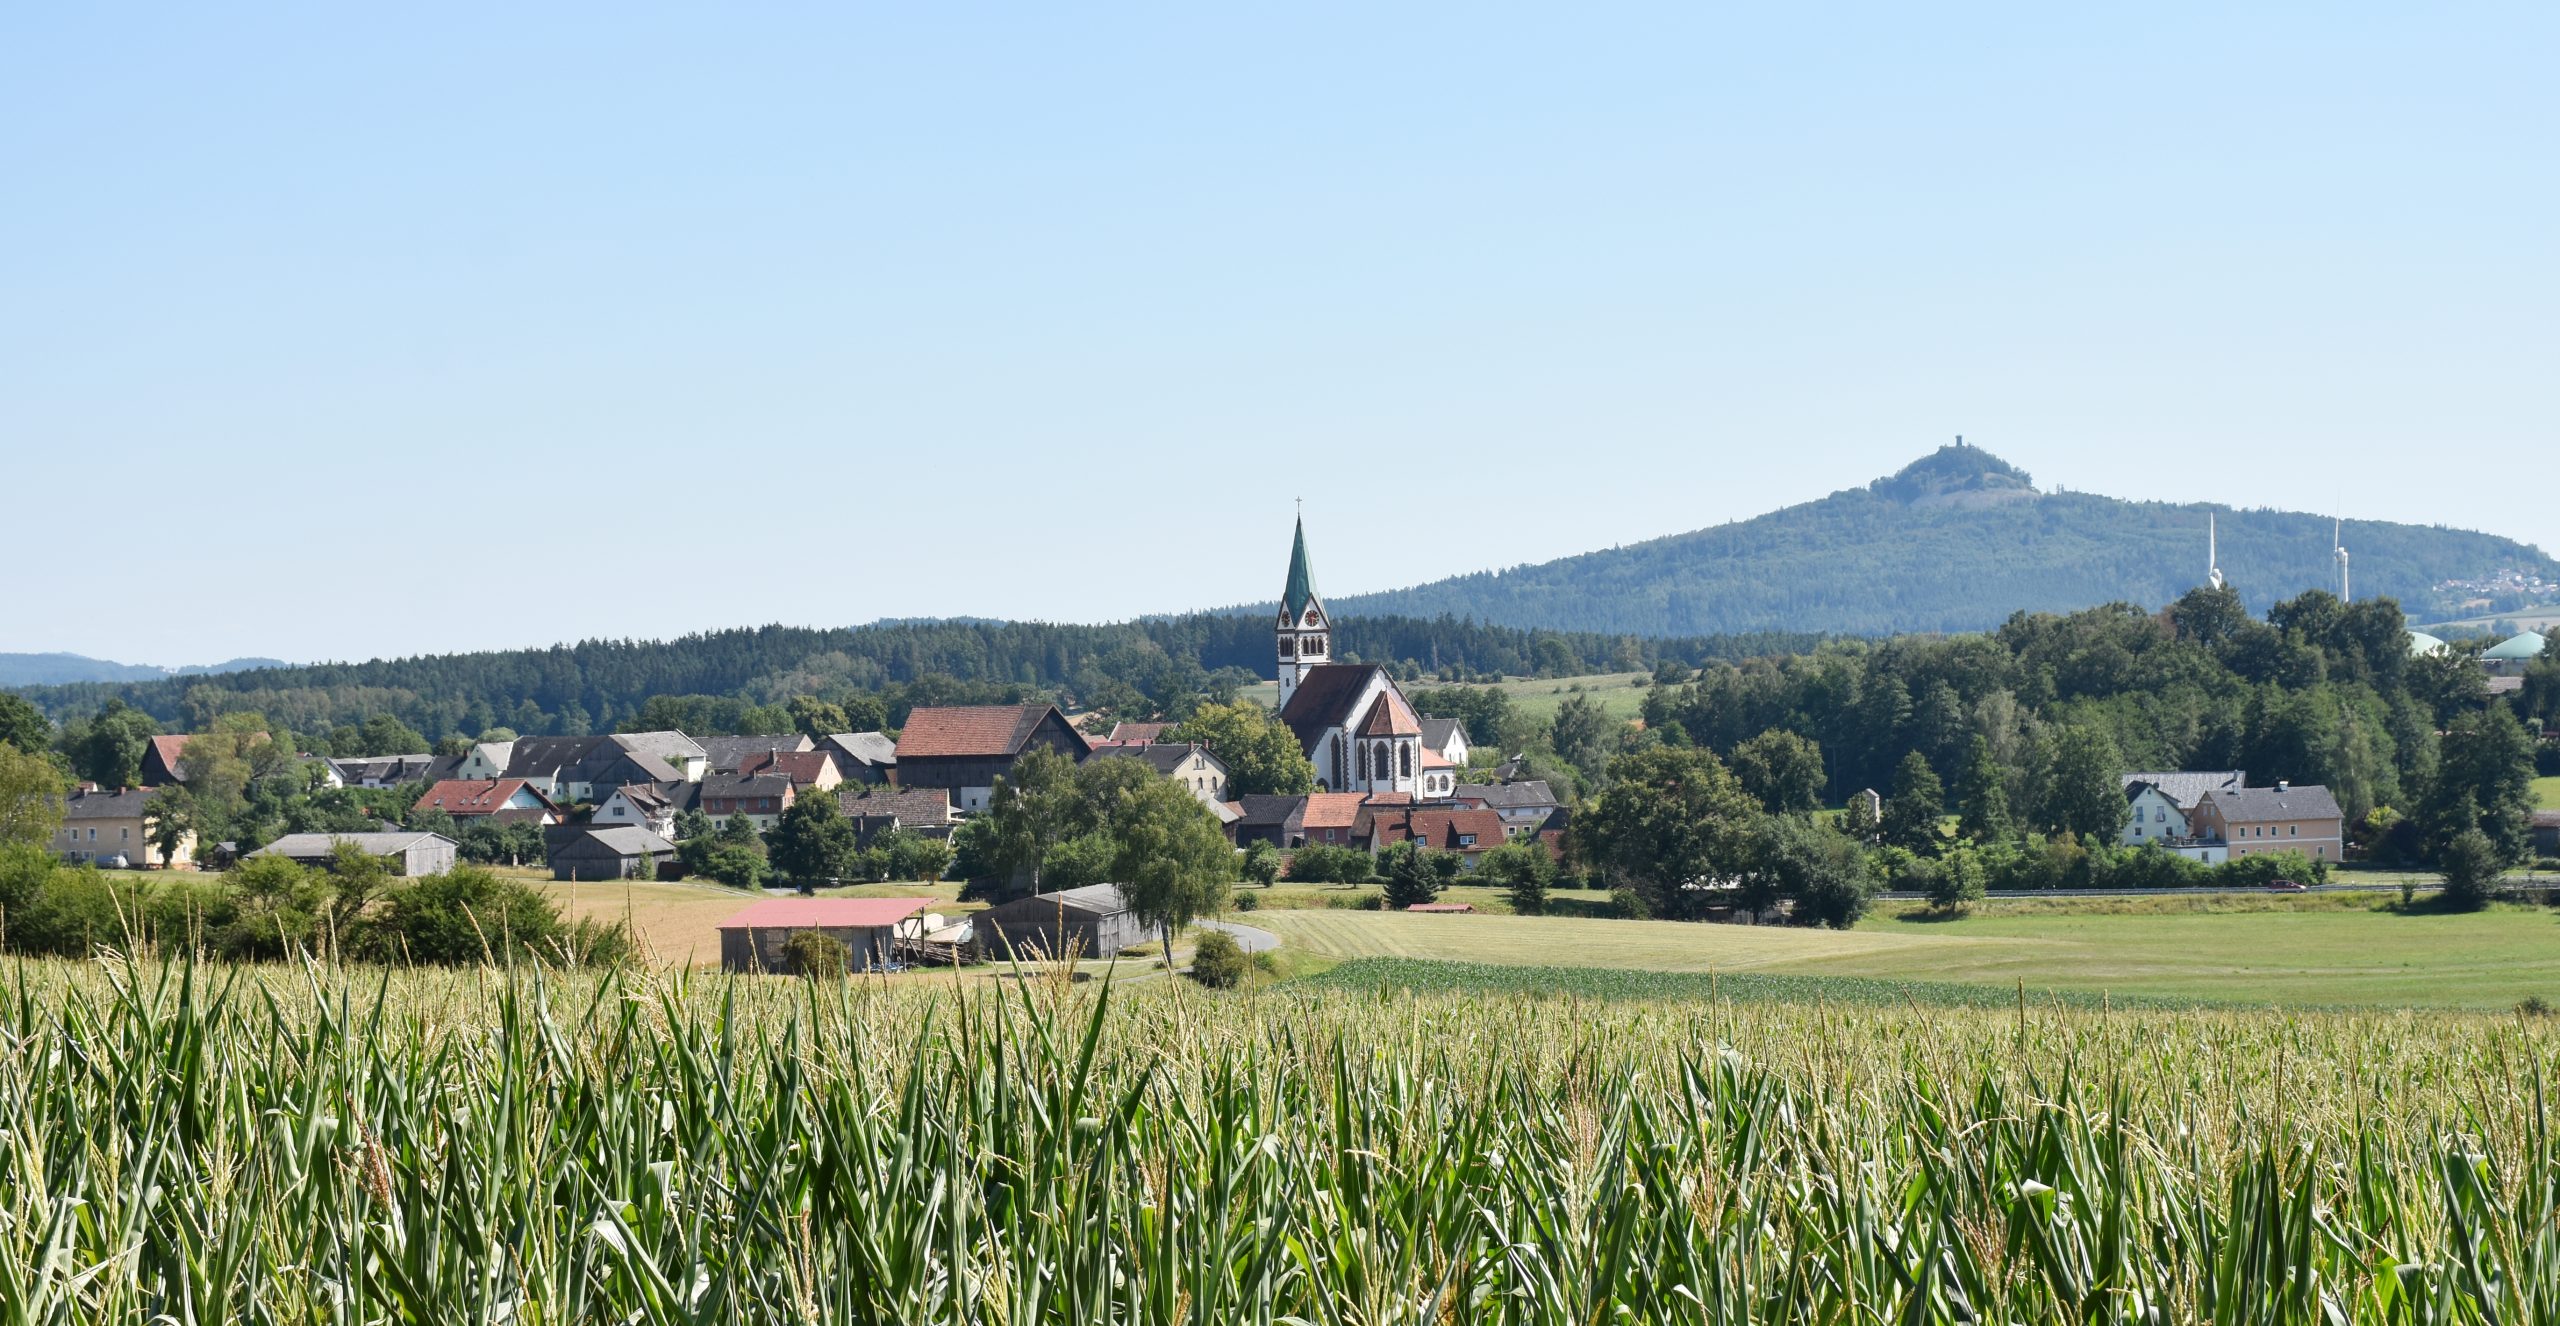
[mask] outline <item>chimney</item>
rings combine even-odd
[[[2275,786],[2275,790],[2281,794],[2289,791],[2290,784],[2288,780],[2278,780]]]

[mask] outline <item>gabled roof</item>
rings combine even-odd
[[[2144,786],[2156,788],[2182,811],[2191,811],[2206,792],[2235,789],[2246,786],[2245,771],[2225,771],[2138,773],[2123,775],[2121,783],[2128,800],[2135,798]]]
[[[1321,664],[1306,670],[1280,712],[1279,717],[1300,739],[1305,752],[1312,754],[1328,729],[1349,726],[1354,716],[1350,711],[1374,675],[1383,675],[1383,669],[1371,664]]]
[[[1013,756],[1021,752],[1044,720],[1058,711],[1050,704],[930,707],[913,709],[896,745],[896,756],[902,762],[913,758]],[[1084,739],[1078,734],[1075,739],[1081,747]]]
[[[676,850],[673,844],[640,826],[577,826],[578,832],[563,837],[551,850],[553,855],[575,854],[578,847],[589,844],[602,848],[609,854],[625,857],[649,856],[654,857],[670,855]]]
[[[748,758],[776,751],[802,752],[813,749],[813,743],[804,735],[795,733],[779,735],[717,736],[704,739],[702,743],[706,753],[709,769],[717,771],[736,771]]]
[[[377,831],[350,833],[319,832],[287,834],[249,855],[254,856],[284,856],[298,859],[330,856],[339,842],[353,844],[368,855],[385,856],[405,851],[420,844],[438,842],[453,845],[451,840],[435,833],[410,831]]]
[[[823,744],[835,750],[842,758],[862,765],[878,767],[893,766],[896,761],[896,743],[881,731],[830,734]]]
[[[613,739],[626,750],[652,756],[674,767],[680,767],[685,760],[705,758],[707,753],[702,745],[681,731],[661,730],[619,734]]]
[[[931,907],[935,901],[928,898],[795,898],[773,898],[752,905],[718,923],[717,929],[832,928],[878,928],[891,926]]]
[[[779,798],[790,792],[794,786],[792,780],[782,774],[765,774],[749,775],[732,772],[714,772],[706,775],[701,784],[701,797],[706,800],[714,798],[729,799],[770,797]]]
[[[1164,740],[1164,733],[1176,725],[1164,722],[1116,722],[1104,739],[1111,742],[1150,743]]]
[[[543,809],[553,804],[523,778],[501,778],[490,780],[444,780],[431,785],[413,805],[413,811],[436,809],[457,817],[493,814],[510,808],[510,803],[521,793],[530,793]]]
[[[184,772],[180,764],[185,745],[192,737],[187,734],[163,734],[149,738],[150,753],[174,780],[184,781]]]
[[[877,816],[894,816],[904,827],[934,827],[950,824],[951,806],[947,789],[927,788],[898,791],[877,791],[867,796],[848,791],[839,794],[838,805],[841,813],[850,817]]]
[[[676,809],[682,801],[664,785],[652,783],[633,783],[620,785],[603,799],[608,800],[619,794],[637,810]]]
[[[1368,836],[1374,845],[1382,847],[1409,840],[1434,849],[1483,849],[1506,842],[1507,829],[1498,813],[1490,809],[1437,807],[1370,808]]]
[[[788,777],[795,785],[807,786],[817,781],[834,763],[835,757],[832,752],[812,750],[797,752],[771,751],[749,756],[738,765],[735,771],[741,774],[777,774]]]
[[[136,789],[77,791],[64,800],[65,820],[134,819],[143,817],[149,798],[154,794],[151,789]]]
[[[1022,897],[991,908],[979,915],[1003,919],[1037,919],[1045,913],[1053,914],[1059,909],[1098,916],[1116,915],[1132,909],[1119,885],[1106,883]]]
[[[1090,758],[1119,757],[1138,759],[1149,763],[1160,773],[1171,775],[1182,769],[1195,755],[1224,771],[1223,763],[1203,748],[1189,744],[1101,744],[1091,749]]]
[[[1320,792],[1308,796],[1301,824],[1303,829],[1352,828],[1356,826],[1365,798],[1360,792]]]
[[[2341,819],[2342,813],[2329,788],[2317,785],[2295,785],[2281,788],[2246,788],[2217,790],[2207,794],[2217,807],[2225,823],[2255,823],[2296,820]]]
[[[1424,716],[1419,719],[1423,744],[1428,748],[1435,751],[1445,750],[1453,736],[1463,736],[1463,724],[1457,719]]]
[[[1245,826],[1285,826],[1306,804],[1309,798],[1303,795],[1247,794],[1236,800],[1242,816],[1238,823]]]
[[[1518,810],[1543,809],[1559,804],[1548,783],[1543,780],[1532,779],[1509,783],[1481,784],[1458,784],[1453,794],[1456,799],[1482,801],[1488,808]]]

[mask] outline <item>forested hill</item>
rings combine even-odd
[[[2219,515],[2221,568],[2257,612],[2310,588],[2336,588],[2331,517],[2123,500],[2090,494],[2038,492],[2025,473],[1974,447],[1948,447],[1887,479],[1746,521],[1535,565],[1467,575],[1399,591],[1344,597],[1332,605],[1347,620],[1374,614],[1440,616],[1577,631],[1663,635],[1782,631],[1869,635],[1990,630],[2018,610],[2064,612],[2119,601],[2158,606],[2200,583],[2205,573],[2207,512]],[[2427,620],[2441,602],[2438,584],[2513,569],[2560,580],[2560,562],[2511,539],[2445,528],[2350,520],[2344,527],[2357,596],[2397,597],[2416,620]]]
[[[116,699],[147,712],[168,731],[201,731],[220,712],[253,711],[295,732],[314,733],[388,714],[433,739],[508,726],[525,735],[604,731],[673,714],[709,733],[734,729],[739,704],[770,705],[795,696],[883,695],[894,718],[905,704],[979,702],[1045,697],[1141,717],[1165,703],[1211,689],[1222,669],[1231,683],[1268,678],[1274,669],[1273,636],[1262,615],[1197,614],[1184,617],[1100,626],[974,621],[900,622],[839,629],[769,627],[712,632],[666,641],[592,641],[546,648],[290,667],[136,682],[98,682],[20,688],[57,722],[87,715]],[[1338,623],[1337,650],[1347,659],[1395,662],[1403,675],[1500,673],[1560,675],[1647,667],[1666,658],[1690,664],[1810,649],[1813,637],[1645,640],[1375,616]],[[715,697],[723,705],[669,705],[688,697]]]

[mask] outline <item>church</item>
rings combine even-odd
[[[1314,767],[1319,789],[1329,792],[1360,792],[1375,800],[1436,801],[1454,793],[1455,770],[1446,759],[1424,748],[1421,719],[1383,667],[1366,664],[1337,664],[1331,658],[1332,621],[1315,590],[1301,518],[1298,525],[1276,623],[1279,718],[1297,736]]]

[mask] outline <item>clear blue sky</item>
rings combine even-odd
[[[2070,488],[2459,524],[2559,545],[2560,5],[2499,6],[1587,6],[810,6],[16,6],[0,19],[0,431],[19,561],[0,600],[0,646],[174,664],[255,652],[300,660],[942,613],[1096,620],[1269,597],[1282,579],[1292,497],[1303,494],[1321,588],[1343,595],[1743,518],[1884,474],[1957,433]]]

